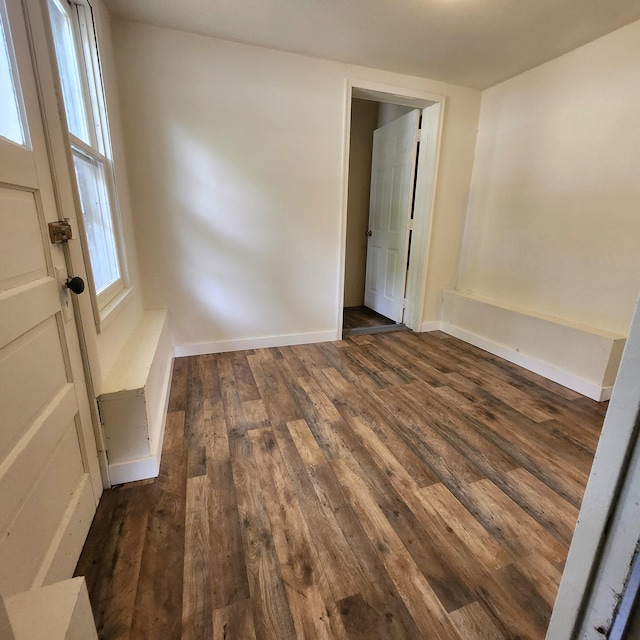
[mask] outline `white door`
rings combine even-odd
[[[409,224],[411,217],[417,151],[420,110],[416,109],[396,120],[374,131],[367,258],[365,285],[365,306],[397,322],[403,322],[403,303],[407,269],[409,238]]]
[[[61,217],[57,209],[46,140],[22,3],[16,0],[0,0],[1,32],[0,43],[0,275],[0,594],[6,595],[71,577],[85,538],[102,488],[77,333],[68,291],[60,286],[67,276],[65,246],[51,244],[47,224]]]

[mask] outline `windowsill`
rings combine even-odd
[[[128,287],[115,296],[99,313],[100,320],[96,325],[96,329],[98,333],[102,333],[113,321],[119,314],[122,309],[131,298],[131,295],[133,291],[133,287]]]

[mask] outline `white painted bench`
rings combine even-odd
[[[106,443],[111,485],[158,476],[170,382],[173,355],[170,337],[167,309],[145,311],[140,322],[127,342],[116,362],[104,381],[102,393],[97,399]]]
[[[462,291],[445,291],[441,329],[448,333],[598,401],[610,398],[626,337],[621,334],[547,315]]]

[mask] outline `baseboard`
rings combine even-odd
[[[157,477],[159,473],[160,463],[160,451],[154,455],[137,459],[109,465],[110,478],[112,486],[116,486],[124,483]]]
[[[420,332],[429,332],[441,330],[442,325],[441,321],[431,321],[429,322],[425,322],[421,324],[420,328]]]
[[[613,386],[602,387],[580,378],[567,372],[556,368],[548,364],[477,335],[455,326],[442,322],[440,328],[444,332],[535,373],[597,401],[604,401],[610,398]]]
[[[174,351],[175,357],[193,356],[198,355],[264,348],[268,348],[339,340],[340,336],[337,331],[328,331],[324,332],[317,332],[274,336],[202,343],[175,346]]]

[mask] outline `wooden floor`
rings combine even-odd
[[[394,321],[364,306],[357,307],[345,307],[343,311],[343,330],[347,331],[358,328],[394,325]]]
[[[474,640],[543,639],[606,408],[444,334],[395,333],[355,337],[339,342],[176,359],[160,477],[105,492],[76,572],[86,576],[100,638],[165,639],[287,640],[292,638]]]

